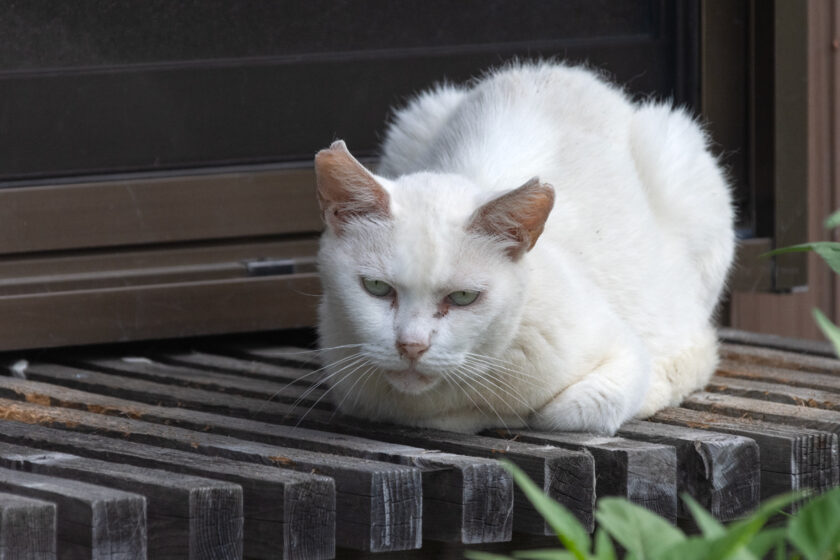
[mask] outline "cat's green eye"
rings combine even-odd
[[[376,297],[384,297],[389,295],[393,292],[393,288],[385,282],[380,280],[366,278],[362,278],[362,282],[363,286],[367,292]]]
[[[476,291],[466,290],[461,290],[450,293],[447,297],[450,302],[458,306],[466,306],[471,304],[476,301],[481,292]]]

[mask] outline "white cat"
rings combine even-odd
[[[717,363],[717,342],[711,319],[734,253],[733,212],[729,188],[700,128],[688,115],[665,104],[631,102],[623,92],[584,68],[545,63],[508,66],[465,88],[443,85],[418,96],[396,115],[387,132],[379,174],[370,173],[352,157],[341,140],[316,155],[317,192],[326,224],[318,257],[324,292],[320,308],[319,332],[330,395],[343,413],[374,419],[467,432],[498,426],[613,433],[628,418],[647,416],[705,385]]]

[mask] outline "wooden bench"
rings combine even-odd
[[[593,509],[601,496],[623,496],[681,525],[690,525],[678,494],[688,492],[722,521],[731,521],[753,509],[760,499],[791,489],[808,488],[821,492],[839,483],[840,365],[828,346],[724,330],[720,369],[705,391],[691,395],[681,407],[665,409],[649,420],[628,422],[614,438],[580,434],[493,430],[476,436],[378,424],[337,416],[310,373],[318,367],[313,353],[272,342],[214,339],[187,343],[41,352],[8,357],[8,375],[0,378],[0,559],[55,558],[57,549],[92,558],[201,558],[459,557],[468,545],[497,551],[548,545],[552,531],[521,495],[495,459],[505,457],[520,465],[547,493],[568,507],[587,528],[594,529]]]

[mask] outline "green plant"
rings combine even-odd
[[[555,532],[563,548],[513,552],[513,558],[539,560],[614,560],[618,558],[615,547],[616,542],[627,551],[625,558],[633,560],[759,560],[772,552],[777,559],[787,558],[813,560],[840,559],[840,487],[806,502],[795,515],[788,516],[786,526],[766,529],[767,522],[785,507],[806,497],[806,493],[800,492],[778,496],[767,501],[747,518],[725,526],[688,495],[682,496],[702,534],[689,536],[659,516],[624,499],[606,498],[599,500],[595,515],[598,526],[593,538],[569,511],[548,497],[513,463],[503,460],[502,464],[510,472],[523,492]],[[507,556],[470,550],[466,555],[472,560],[499,560],[512,558]]]
[[[836,242],[822,241],[824,242],[814,242],[779,248],[763,254],[761,257],[765,257],[797,252],[814,252],[822,258],[835,273],[840,274],[840,243]],[[815,308],[812,311],[817,324],[826,337],[832,344],[836,353],[840,356],[840,329],[819,310]],[[840,227],[840,211],[836,211],[825,220],[824,227],[829,230]]]

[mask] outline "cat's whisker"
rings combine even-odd
[[[493,388],[499,391],[494,391],[498,396],[500,391],[506,396],[512,397],[532,413],[536,412],[534,408],[527,402],[515,386],[506,381],[503,377],[494,375],[489,371],[475,371],[471,379],[483,385],[490,384]],[[505,403],[515,414],[519,414],[506,402]]]
[[[376,365],[369,364],[368,369],[361,373],[347,390],[346,394],[342,398],[339,403],[336,404],[333,412],[329,420],[332,421],[335,416],[340,410],[342,406],[348,397],[352,394],[353,390],[359,383],[363,379],[367,379],[370,374],[376,369]]]
[[[492,357],[479,354],[469,353],[465,353],[465,356],[469,359],[495,369],[501,370],[521,377],[538,380],[538,377],[530,373],[518,369],[514,369],[514,364]]]
[[[374,367],[371,372],[366,378],[362,385],[359,389],[355,397],[351,406],[351,410],[356,410],[359,403],[363,394],[365,394],[365,390],[367,386],[371,379],[375,377],[380,371],[379,367]]]
[[[483,371],[493,371],[495,374],[500,376],[499,372],[504,372],[508,374],[512,377],[516,377],[518,381],[527,384],[536,389],[540,389],[542,385],[536,383],[529,378],[538,379],[532,375],[523,372],[501,367],[491,363],[484,362],[473,356],[466,356],[465,362],[475,366],[483,366]]]
[[[297,384],[301,381],[313,375],[315,375],[330,367],[332,367],[357,357],[361,355],[361,353],[355,353],[355,354],[342,358],[322,367],[309,372],[285,384],[268,398],[266,402],[272,402],[277,396],[281,394],[292,385]],[[324,380],[321,380],[312,384],[305,393],[307,393],[319,387],[323,384]]]
[[[529,409],[533,410],[523,399],[513,392],[505,391],[504,388],[487,378],[480,375],[471,376],[470,381],[481,385],[484,389],[488,389],[491,393],[495,394],[498,399],[518,418],[523,425],[527,425],[527,423],[518,412],[504,397],[510,396],[517,400]]]
[[[321,395],[316,400],[306,411],[304,414],[299,417],[294,427],[298,427],[305,418],[328,394],[340,384],[360,369],[369,364],[366,358],[362,358],[360,362],[356,367],[349,371],[345,372],[343,376],[337,381],[331,384],[329,388]],[[336,374],[334,374],[329,377],[332,377]]]
[[[354,359],[343,365],[337,370],[331,373],[322,380],[320,384],[309,387],[297,398],[291,406],[292,410],[296,409],[300,404],[304,400],[314,391],[320,388],[320,386],[336,376],[346,372],[347,369],[353,368],[360,364],[364,364],[367,359],[360,355],[356,355]],[[329,392],[330,386],[316,401],[316,403],[322,399],[325,394]]]
[[[475,391],[476,395],[480,397],[487,404],[490,409],[496,416],[502,424],[502,428],[503,427],[508,430],[507,424],[499,413],[490,401],[483,395],[481,391]],[[467,383],[470,381],[462,377],[461,379]],[[455,380],[459,379],[456,375]],[[456,373],[457,372],[460,368],[456,369]],[[473,388],[468,385],[467,386],[469,388]],[[475,403],[475,401],[472,402]]]
[[[449,370],[442,372],[442,378],[454,389],[459,389],[472,403],[476,410],[485,417],[489,418],[489,416],[484,409],[479,406],[472,398],[464,387],[457,383],[457,368],[454,370]]]

